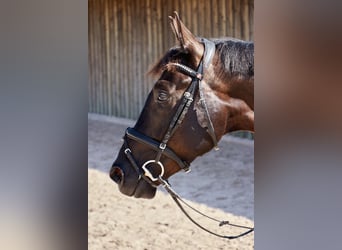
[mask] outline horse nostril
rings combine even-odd
[[[119,184],[122,183],[124,176],[123,172],[122,171],[119,167],[114,167],[111,169],[110,176],[112,179],[114,181]]]

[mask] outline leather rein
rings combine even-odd
[[[184,93],[176,112],[171,121],[169,127],[162,140],[160,141],[155,140],[150,137],[143,134],[133,128],[127,128],[125,133],[124,140],[125,154],[132,166],[139,176],[139,180],[142,178],[152,186],[157,188],[156,182],[162,185],[164,189],[168,192],[181,210],[187,217],[192,222],[197,226],[207,232],[220,238],[233,239],[241,237],[254,231],[254,228],[233,224],[227,221],[221,221],[206,215],[197,210],[184,201],[171,187],[171,186],[167,180],[163,179],[164,167],[160,160],[161,156],[165,156],[173,160],[180,168],[186,172],[190,172],[190,164],[182,159],[167,146],[169,140],[182,122],[188,110],[194,99],[195,92],[198,88],[200,99],[200,103],[204,110],[208,123],[207,133],[211,136],[215,150],[218,150],[217,144],[217,140],[212,122],[209,113],[204,97],[202,87],[200,83],[203,78],[203,72],[210,64],[215,52],[215,44],[207,39],[201,38],[202,42],[205,46],[204,54],[196,71],[180,63],[171,63],[177,70],[177,71],[189,76],[192,78],[192,82]],[[180,202],[187,206],[197,213],[214,221],[219,222],[219,226],[228,225],[235,227],[243,228],[248,230],[238,235],[230,236],[218,234],[205,228],[196,222],[186,211]],[[139,167],[128,144],[128,139],[132,140],[145,145],[156,151],[157,154],[155,159],[146,161],[141,167]],[[160,173],[156,178],[147,167],[151,164],[156,164],[160,169]]]

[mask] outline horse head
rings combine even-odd
[[[225,133],[237,130],[254,130],[254,122],[253,87],[254,83],[253,44],[232,39],[230,44],[224,41],[211,41],[194,36],[175,13],[175,17],[169,17],[171,28],[179,44],[170,49],[166,53],[155,65],[150,72],[151,75],[159,77],[148,96],[142,111],[134,127],[127,129],[124,138],[124,142],[110,171],[110,176],[119,186],[120,191],[126,195],[138,198],[153,198],[156,192],[156,188],[160,183],[157,177],[161,176],[166,179],[181,170],[188,170],[190,163],[198,156],[202,155],[217,146],[217,142]],[[235,55],[229,55],[230,51]]]

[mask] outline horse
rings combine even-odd
[[[235,131],[249,131],[254,133],[254,43],[232,38],[208,39],[197,37],[187,28],[175,11],[174,16],[169,16],[170,25],[178,44],[168,50],[165,54],[152,68],[148,73],[157,79],[133,128],[127,128],[123,140],[123,144],[110,170],[110,178],[118,184],[119,189],[123,194],[137,198],[151,199],[155,196],[158,185],[168,186],[168,178],[181,170],[189,171],[191,161],[216,147],[223,135]]]

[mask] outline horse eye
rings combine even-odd
[[[158,100],[159,101],[163,101],[161,102],[168,100],[169,96],[168,93],[167,93],[163,91],[161,91],[160,93],[159,91]]]

